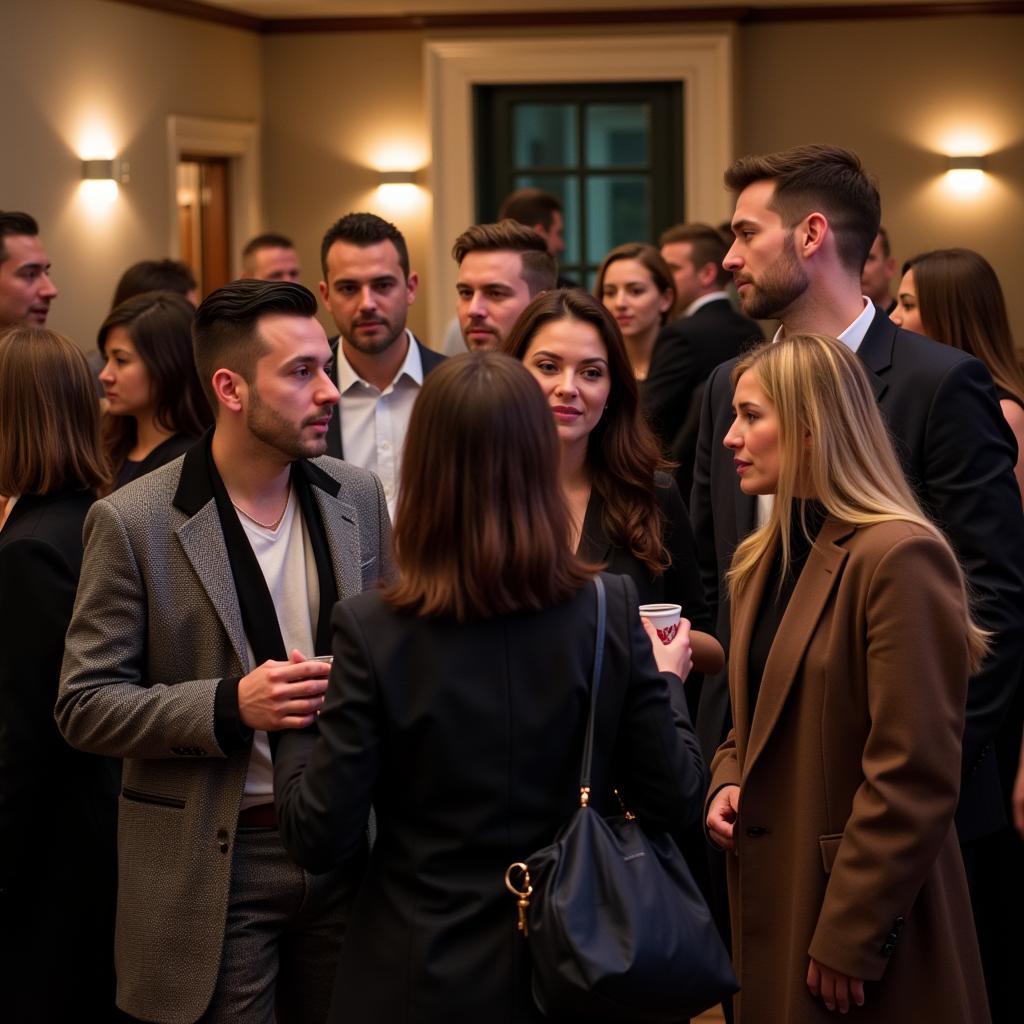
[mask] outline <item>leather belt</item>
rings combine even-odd
[[[274,803],[266,803],[244,809],[239,813],[238,824],[239,828],[273,828],[277,826],[277,821]]]

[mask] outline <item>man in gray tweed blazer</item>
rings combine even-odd
[[[331,355],[312,294],[297,284],[245,280],[215,291],[198,308],[193,331],[197,366],[216,415],[215,429],[181,458],[97,502],[87,518],[81,584],[67,640],[56,717],[67,740],[81,749],[125,759],[119,814],[119,883],[115,956],[119,1007],[140,1020],[173,1024],[204,1022],[318,1022],[326,1019],[337,952],[361,869],[313,877],[292,863],[280,843],[273,811],[272,752],[279,730],[314,727],[330,666],[310,658],[330,652],[330,612],[334,602],[371,586],[388,571],[389,520],[381,484],[371,473],[321,455],[337,391],[331,377]]]

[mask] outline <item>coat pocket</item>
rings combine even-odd
[[[132,802],[150,804],[166,807],[182,809],[185,807],[185,799],[161,794],[148,793],[128,787],[123,787],[121,794],[124,799]]]
[[[818,841],[822,859],[823,867],[826,874],[830,874],[841,843],[843,838],[843,833],[839,833],[820,836]]]

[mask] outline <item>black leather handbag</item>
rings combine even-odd
[[[595,714],[604,648],[606,611],[603,581],[595,576],[598,605],[597,639],[580,782],[580,806],[551,845],[510,866],[505,875],[506,886],[518,899],[519,927],[529,944],[533,966],[533,995],[540,1012],[552,1017],[584,1017],[587,1021],[668,1024],[696,1016],[738,989],[727,954],[708,909],[679,850],[670,835],[645,831],[630,814],[605,819],[589,805]]]

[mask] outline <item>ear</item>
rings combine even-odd
[[[699,269],[697,274],[698,280],[702,288],[709,288],[715,284],[718,274],[718,265],[713,262],[708,262]]]
[[[667,290],[661,294],[661,301],[659,304],[659,312],[666,313],[672,308],[675,300],[672,291]]]
[[[225,368],[220,368],[214,372],[211,382],[219,404],[232,412],[238,413],[242,410],[248,391],[248,386],[240,374]]]
[[[819,212],[811,212],[795,230],[795,239],[797,251],[804,260],[811,257],[821,249],[830,234],[829,224],[825,215]]]
[[[408,302],[410,305],[414,303],[418,289],[419,281],[417,272],[410,272],[406,284]]]
[[[328,300],[329,289],[326,281],[319,281],[319,289],[320,295],[325,307],[329,309]]]

